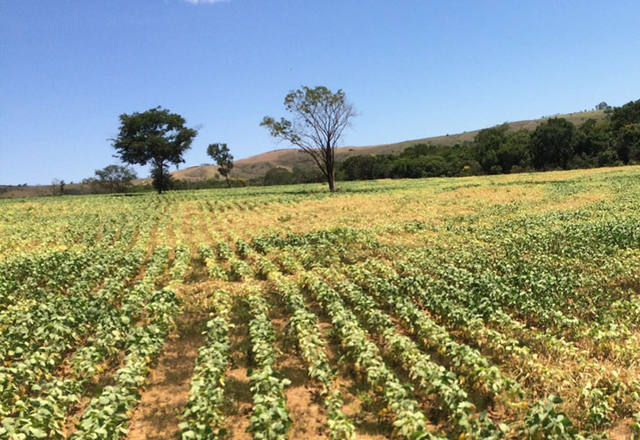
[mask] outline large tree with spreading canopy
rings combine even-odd
[[[146,111],[120,115],[120,126],[118,138],[111,140],[118,156],[124,163],[145,165],[149,162],[152,166],[153,187],[160,193],[168,188],[170,180],[168,173],[168,164],[178,164],[184,162],[183,153],[190,148],[193,139],[197,134],[196,130],[185,126],[186,122],[183,117],[159,106]]]

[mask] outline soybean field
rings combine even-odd
[[[0,439],[629,439],[640,436],[640,167],[474,177],[338,183],[339,192],[330,195],[321,184],[122,195],[69,196],[0,201]]]

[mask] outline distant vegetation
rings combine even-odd
[[[589,119],[578,125],[565,118],[559,117],[547,119],[532,130],[522,129],[512,131],[507,123],[478,131],[473,141],[447,145],[438,145],[427,143],[418,143],[397,154],[383,154],[353,155],[338,163],[336,173],[337,180],[364,180],[386,178],[408,178],[502,174],[521,172],[587,168],[640,163],[640,99],[612,109],[605,102],[598,104],[597,109],[605,111],[606,117],[602,119]],[[253,179],[249,183],[269,185],[309,182],[302,179],[300,169],[290,171],[279,166],[267,172],[263,179]],[[322,179],[317,175],[318,183]]]
[[[475,132],[452,136],[454,144],[447,144],[440,138],[375,147],[339,149],[334,168],[335,179],[339,181],[390,178],[409,178],[503,174],[534,171],[589,168],[640,163],[640,99],[613,109],[604,102],[596,106],[597,112],[585,113],[585,117],[576,118],[572,115],[548,118],[541,121],[524,121],[516,123],[507,123]],[[310,161],[294,160],[296,155],[289,153],[278,160],[266,159],[251,166],[266,170],[252,175],[247,173],[247,164],[236,167],[223,158],[214,174],[200,166],[202,177],[197,179],[167,178],[166,167],[163,163],[163,189],[169,188],[177,190],[248,186],[279,185],[328,182],[327,174]],[[121,170],[114,170],[121,172],[123,180],[108,174],[85,179],[82,184],[73,183],[40,187],[0,186],[0,197],[13,197],[114,192],[137,192],[153,190],[152,180],[133,181]],[[107,173],[109,167],[98,171]]]
[[[105,168],[95,171],[95,177],[84,179],[82,183],[90,185],[93,192],[118,193],[123,193],[129,191],[131,188],[131,182],[138,177],[137,176],[134,170],[128,167],[115,164],[113,164],[105,167]]]
[[[538,125],[535,130],[509,131],[509,125],[505,124],[482,130],[477,134],[473,142],[448,146],[439,146],[427,144],[418,144],[406,149],[398,155],[351,156],[339,164],[339,177],[344,180],[355,180],[385,178],[405,178],[497,174],[538,170],[571,169],[628,164],[640,162],[640,100],[608,110],[608,117],[601,120],[589,119],[577,127],[565,118],[551,118]]]
[[[233,155],[231,154],[227,144],[221,143],[216,143],[214,144],[210,144],[207,149],[207,153],[216,163],[218,167],[218,173],[224,177],[225,177],[228,187],[231,187],[230,177],[229,176],[231,171],[233,167]]]

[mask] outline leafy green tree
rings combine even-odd
[[[531,158],[534,167],[538,170],[561,167],[566,169],[569,161],[573,154],[573,146],[575,134],[575,126],[569,121],[563,118],[551,118],[539,125],[535,130],[531,136],[530,145]]]
[[[609,147],[611,140],[611,135],[610,124],[608,120],[597,121],[594,119],[587,119],[578,129],[574,141],[574,151],[576,155],[581,155],[584,157],[594,157]]]
[[[597,162],[598,166],[613,166],[622,164],[618,155],[617,151],[610,149],[606,149],[599,153],[597,157]]]
[[[408,147],[401,152],[399,156],[406,157],[416,157],[430,155],[441,155],[444,151],[442,148],[432,144],[419,143]],[[453,147],[445,147],[447,150]]]
[[[618,131],[617,151],[619,157],[626,165],[631,161],[636,161],[640,160],[640,123],[632,123],[624,126]]]
[[[183,117],[160,107],[156,107],[141,113],[121,114],[120,121],[119,136],[111,142],[117,152],[117,156],[125,163],[144,165],[151,162],[152,168],[153,187],[160,193],[169,188],[170,182],[168,171],[169,164],[178,164],[184,162],[183,155],[185,151],[189,149],[194,138],[197,134],[196,130],[185,126],[186,121]]]
[[[326,87],[322,86],[311,88],[304,86],[300,89],[295,90],[286,95],[284,102],[285,109],[292,114],[292,121],[281,117],[280,122],[269,116],[264,117],[260,125],[267,127],[273,137],[284,140],[298,147],[310,156],[326,178],[331,192],[335,191],[335,149],[345,129],[350,126],[351,121],[356,114],[354,108],[346,99],[345,94],[341,89],[334,93]]]
[[[105,168],[95,171],[95,184],[103,188],[109,192],[126,192],[130,185],[132,180],[137,178],[135,171],[130,167],[113,164],[105,167]]]
[[[502,146],[506,142],[507,136],[507,132],[509,127],[506,123],[498,126],[482,130],[476,135],[474,140],[475,158],[480,164],[485,173],[494,173],[501,168],[500,166],[498,154]]]
[[[397,177],[406,178],[434,177],[447,175],[448,169],[446,161],[440,156],[421,156],[414,158],[404,157],[394,161],[392,171],[393,175]]]
[[[526,130],[520,130],[507,133],[503,142],[500,146],[497,152],[497,157],[502,173],[510,173],[515,166],[521,170],[529,168],[531,160],[529,150],[530,132]]]
[[[228,147],[226,143],[216,143],[214,144],[210,144],[207,149],[207,153],[216,163],[218,167],[218,173],[224,177],[225,177],[228,187],[232,187],[229,178],[229,174],[233,167],[233,158]]]
[[[391,159],[385,155],[372,155],[358,155],[349,157],[340,163],[340,168],[343,178],[347,180],[368,180],[388,177],[391,173]]]
[[[521,130],[513,132],[509,132],[509,125],[506,123],[490,128],[481,130],[475,137],[473,146],[474,156],[475,160],[480,164],[484,173],[494,174],[497,173],[510,173],[513,167],[517,167],[524,170],[530,166],[529,145],[530,133],[526,130]]]
[[[292,173],[295,183],[320,183],[325,180],[324,176],[321,172],[317,167],[311,167],[307,166],[301,167],[293,166]]]
[[[264,177],[263,184],[268,186],[269,185],[285,185],[294,183],[294,176],[292,172],[282,167],[275,167],[277,168],[272,168],[267,171]]]
[[[613,130],[617,132],[623,127],[629,124],[640,123],[640,99],[635,101],[632,101],[620,107],[615,107],[611,115],[611,122]]]

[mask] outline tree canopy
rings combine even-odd
[[[231,187],[229,176],[230,172],[233,167],[233,156],[230,151],[226,143],[217,143],[213,144],[210,144],[207,149],[207,153],[216,163],[218,167],[218,173],[226,178],[228,187]]]
[[[189,149],[194,138],[197,134],[196,130],[185,126],[186,121],[183,117],[159,106],[146,111],[120,115],[120,125],[118,137],[113,140],[113,147],[117,150],[117,155],[124,163],[144,165],[151,162],[152,168],[153,185],[159,193],[169,188],[168,164],[177,164],[184,162],[183,155],[185,151]]]
[[[341,89],[334,93],[324,86],[318,86],[314,88],[304,87],[293,91],[285,96],[284,103],[285,108],[292,116],[291,120],[281,118],[279,122],[269,116],[264,117],[261,125],[268,128],[272,136],[286,141],[298,147],[303,151],[310,155],[327,180],[331,192],[335,191],[335,149],[344,131],[350,124],[352,119],[356,114],[354,108],[346,99],[346,95]]]
[[[613,130],[620,130],[623,126],[636,123],[640,123],[640,100],[632,101],[620,107],[614,108],[611,117],[611,122]]]
[[[507,138],[508,125],[507,123],[498,126],[485,129],[479,131],[475,138],[475,145],[476,159],[482,167],[485,173],[493,173],[502,172],[502,168],[499,163],[498,153]]]
[[[95,183],[109,192],[125,192],[128,188],[132,180],[137,178],[135,171],[129,167],[115,164],[113,164],[105,167],[105,168],[95,171]]]
[[[537,126],[531,136],[531,152],[533,165],[538,170],[549,168],[567,168],[569,160],[573,156],[573,151],[575,132],[575,126],[570,122],[563,118],[552,118]]]

